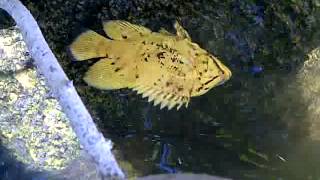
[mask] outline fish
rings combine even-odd
[[[228,67],[223,64],[219,59],[192,41],[187,31],[182,27],[178,21],[173,24],[177,33],[172,33],[162,28],[157,32],[155,32],[146,27],[121,20],[111,20],[102,23],[105,35],[102,35],[92,30],[87,30],[80,34],[69,46],[69,50],[72,56],[75,61],[83,61],[93,59],[100,59],[94,64],[93,64],[85,74],[83,79],[88,85],[103,90],[112,90],[126,88],[133,90],[142,95],[143,98],[148,98],[148,102],[153,102],[154,106],[159,105],[161,110],[166,107],[170,110],[175,107],[179,110],[184,104],[187,108],[191,97],[199,96],[204,94],[214,87],[220,85],[229,80],[232,74]]]

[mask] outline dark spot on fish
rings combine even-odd
[[[204,72],[207,72],[209,70],[205,69]]]
[[[147,57],[150,58],[150,54],[148,54]]]
[[[213,60],[214,63],[217,67],[222,73],[223,75],[224,73],[224,71],[221,67],[217,62],[214,57]]]
[[[171,82],[166,82],[166,85],[167,87],[171,85],[173,83]]]
[[[180,64],[184,64],[184,62],[183,61],[179,61]]]
[[[148,59],[146,58],[143,59],[145,60],[143,61],[148,62]]]
[[[203,90],[208,90],[210,88],[207,87]]]
[[[139,77],[138,73],[137,75],[136,73],[135,78],[138,79]]]
[[[182,87],[178,87],[177,91],[178,89],[178,93],[179,92],[183,90],[183,88]]]
[[[200,54],[196,53],[195,52],[195,56],[198,56]]]
[[[153,43],[155,42],[151,42],[151,45],[155,44]]]
[[[144,45],[146,45],[146,42],[144,41],[141,43]]]
[[[118,72],[120,69],[121,68],[117,68],[116,67],[115,72]]]
[[[153,85],[156,86],[158,84],[154,82]]]
[[[207,64],[207,61],[202,61],[203,64]]]
[[[157,55],[158,59],[165,58],[164,55],[165,52],[159,52]]]
[[[114,65],[115,63],[116,62],[112,62],[111,65]]]
[[[124,76],[124,74],[119,74],[120,76]]]
[[[202,88],[203,90],[203,86],[202,86],[198,88],[197,91],[198,93]]]
[[[127,39],[127,36],[126,35],[122,35],[122,37],[123,39]]]
[[[159,77],[158,81],[160,82],[161,80]]]
[[[199,72],[199,75],[202,76],[202,72]]]
[[[220,76],[214,76],[213,78],[204,83],[204,85],[206,85],[213,81],[215,79],[219,77]]]
[[[106,58],[110,57],[109,56],[106,52],[105,57]]]
[[[121,57],[116,57],[117,60],[121,59],[119,58]]]

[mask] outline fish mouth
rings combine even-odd
[[[226,71],[224,73],[224,80],[226,81],[230,79],[232,75],[232,71],[231,73],[230,69],[226,68]]]

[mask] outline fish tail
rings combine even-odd
[[[90,59],[95,58],[107,57],[107,50],[111,40],[110,40],[103,36],[91,30],[87,30],[79,35],[73,42],[69,47],[69,51],[75,61],[81,61]]]

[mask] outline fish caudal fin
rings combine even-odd
[[[92,66],[89,69],[84,78],[85,82],[91,86],[95,87],[99,89],[103,89],[108,90],[113,89],[117,89],[129,87],[131,86],[133,81],[130,81],[129,71],[130,70],[123,67],[118,63],[117,64],[117,60],[109,59],[102,59],[96,63]]]
[[[108,56],[106,50],[108,49],[109,43],[110,40],[99,34],[91,30],[88,30],[79,35],[73,42],[69,47],[69,49],[75,61],[81,61],[90,59],[95,58],[104,57]]]

